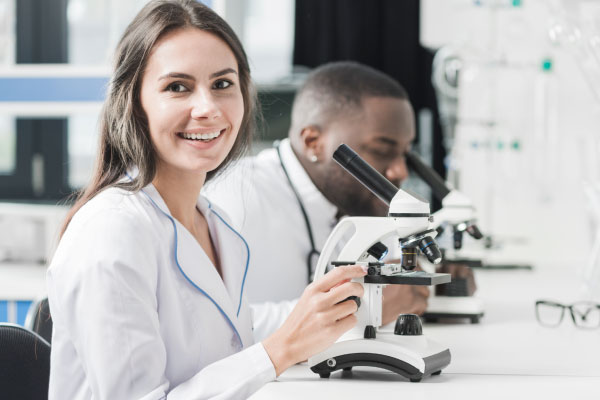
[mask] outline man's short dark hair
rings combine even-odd
[[[292,111],[292,125],[290,133],[311,125],[325,128],[333,120],[346,117],[349,112],[354,112],[360,108],[362,100],[367,97],[387,97],[408,100],[408,95],[405,89],[395,80],[386,74],[368,66],[355,62],[343,61],[325,64],[312,71],[296,95]]]

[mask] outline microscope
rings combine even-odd
[[[356,315],[358,319],[357,325],[326,350],[309,358],[308,363],[312,371],[319,374],[321,378],[328,378],[333,371],[340,370],[349,371],[355,366],[379,367],[399,374],[416,383],[426,376],[440,374],[442,369],[449,365],[451,356],[448,348],[429,339],[423,335],[420,317],[414,314],[403,314],[398,317],[394,331],[379,330],[382,324],[382,293],[384,286],[389,284],[434,285],[450,282],[450,274],[429,273],[414,270],[419,252],[425,255],[432,264],[441,262],[441,253],[434,239],[437,233],[431,226],[432,221],[428,202],[395,186],[361,158],[349,147],[343,144],[333,153],[334,160],[389,206],[388,217],[346,217],[339,222],[327,239],[318,261],[314,280],[324,275],[328,266],[339,267],[355,264],[368,266],[367,276],[354,280],[363,284],[365,293],[362,298],[352,298],[359,306]],[[399,264],[386,264],[381,262],[389,249],[381,242],[396,237],[402,254]],[[335,249],[341,242],[345,243],[336,260],[332,260]]]
[[[463,243],[463,236],[465,231],[475,239],[480,240],[483,236],[475,223],[476,217],[475,209],[470,199],[458,191],[449,188],[441,177],[431,167],[427,166],[417,154],[411,151],[406,154],[406,160],[409,167],[424,181],[430,186],[435,197],[442,202],[442,208],[434,214],[434,226],[440,234],[446,228],[452,228],[452,248],[444,249],[444,262],[462,264],[468,267],[482,267],[481,259],[464,257],[460,255]],[[470,295],[467,279],[454,277],[451,283],[436,288],[435,293],[429,298],[427,311],[422,317],[427,321],[435,321],[441,318],[453,318],[468,319],[473,323],[478,323],[480,318],[484,315],[483,304],[481,300]]]

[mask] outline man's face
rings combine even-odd
[[[341,118],[328,127],[324,136],[326,152],[326,160],[322,169],[324,173],[322,190],[327,198],[334,203],[343,215],[382,216],[387,215],[388,207],[353,177],[340,167],[332,158],[332,154],[341,143],[345,143],[358,153],[363,159],[398,187],[409,176],[404,156],[415,137],[415,125],[413,109],[408,100],[384,97],[367,97],[362,100],[362,111],[350,117]]]

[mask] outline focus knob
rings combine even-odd
[[[421,321],[418,315],[414,314],[400,314],[397,319],[394,331],[394,334],[399,335],[415,336],[422,335],[422,326]]]

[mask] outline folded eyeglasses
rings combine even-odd
[[[541,325],[552,327],[558,326],[562,321],[566,310],[569,310],[573,322],[578,328],[591,329],[600,328],[600,304],[587,301],[582,301],[567,305],[547,300],[538,300],[536,303],[536,318]]]

